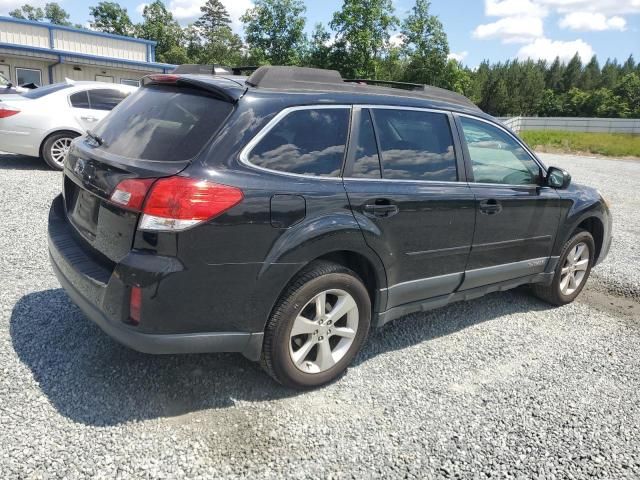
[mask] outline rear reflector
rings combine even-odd
[[[20,113],[20,110],[3,106],[4,107],[0,107],[0,118],[6,118],[17,114]]]
[[[137,325],[140,323],[141,313],[142,295],[142,291],[141,287],[133,286],[132,288],[131,286],[129,316],[131,323]]]
[[[228,210],[242,201],[244,197],[240,189],[233,187],[185,177],[176,176],[157,180],[152,186],[143,207],[143,214],[139,228],[146,231],[181,231],[213,218]]]

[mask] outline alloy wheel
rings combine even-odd
[[[311,299],[299,312],[293,324],[290,334],[289,351],[291,359],[297,368],[306,373],[321,373],[331,368],[346,355],[354,341],[357,332],[359,320],[359,314],[356,302],[352,296],[344,290],[336,289],[322,291]]]
[[[567,296],[573,294],[581,285],[585,278],[590,259],[590,253],[588,245],[584,242],[580,242],[569,251],[561,271],[560,289],[562,294]]]
[[[63,165],[66,155],[70,148],[72,142],[72,138],[67,137],[63,137],[56,140],[51,146],[50,151],[51,157],[56,164]]]

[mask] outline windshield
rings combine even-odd
[[[107,117],[96,128],[94,133],[104,141],[101,149],[115,155],[128,158],[163,161],[184,161],[192,158],[197,154],[220,127],[233,109],[232,105],[205,95],[201,92],[187,88],[170,86],[150,86],[141,89],[127,98]]]
[[[62,83],[58,83],[37,88],[26,92],[21,94],[24,97],[32,99],[36,99],[61,90],[72,87],[74,85]]]

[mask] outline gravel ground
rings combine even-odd
[[[427,477],[500,478],[638,478],[640,474],[640,309],[631,299],[640,279],[637,241],[640,218],[637,214],[640,163],[544,155],[545,162],[569,168],[576,179],[598,186],[614,203],[616,238],[609,260],[597,269],[590,290],[572,305],[554,310],[521,291],[501,293],[393,322],[374,334],[346,377],[325,388],[307,393],[291,392],[276,385],[254,364],[237,355],[151,356],[136,353],[115,343],[84,318],[59,287],[48,265],[45,236],[46,211],[60,184],[60,175],[46,170],[37,161],[0,154],[0,252],[0,478],[174,478],[178,477],[325,478]],[[627,293],[627,297],[612,297],[611,292]]]

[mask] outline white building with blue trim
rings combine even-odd
[[[176,66],[155,62],[155,41],[140,39],[45,23],[0,16],[0,73],[16,85],[31,83],[42,85],[64,81],[64,79],[101,81],[137,85],[140,78],[151,73],[165,73],[171,71]]]

